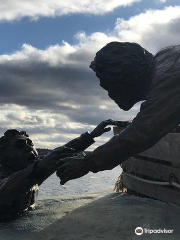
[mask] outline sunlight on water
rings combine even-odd
[[[114,188],[114,185],[117,180],[117,179],[121,172],[121,170],[120,165],[112,170],[100,172],[95,174],[94,173],[90,173],[87,175],[81,178],[71,181],[70,181],[63,186],[60,185],[60,182],[58,177],[54,174],[45,181],[40,187],[39,195],[38,199],[48,198],[53,196],[72,195],[77,195],[87,193],[93,193],[107,189]]]

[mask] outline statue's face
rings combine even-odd
[[[125,111],[127,111],[131,109],[139,100],[136,94],[136,91],[132,88],[124,87],[122,86],[121,88],[114,86],[116,85],[112,86],[107,85],[107,87],[104,83],[100,83],[100,86],[107,91],[110,98],[115,101],[115,102],[119,107]]]
[[[10,165],[13,170],[16,171],[21,170],[25,168],[31,164],[38,160],[38,155],[37,151],[34,146],[33,142],[27,137],[23,136],[19,136],[15,138],[14,139],[10,144],[7,150],[6,151],[5,155],[7,158],[8,162],[11,162],[7,165]]]

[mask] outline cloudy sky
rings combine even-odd
[[[114,41],[122,41],[137,42],[154,54],[161,48],[169,45],[180,44],[180,0],[65,0],[18,0],[14,1],[8,0],[0,0],[0,127],[0,136],[9,128],[16,128],[20,130],[25,130],[29,133],[37,147],[54,148],[66,142],[88,130],[92,130],[95,125],[106,119],[124,120],[135,117],[139,109],[138,105],[128,112],[124,112],[117,107],[114,102],[109,99],[106,92],[100,88],[98,81],[91,69],[89,69],[89,65],[97,51],[109,42]],[[101,144],[111,136],[107,133],[94,146]]]

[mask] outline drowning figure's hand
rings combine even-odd
[[[62,146],[64,147],[60,147],[52,151],[47,155],[40,161],[38,163],[38,168],[43,170],[44,171],[50,171],[54,170],[54,172],[57,168],[57,166],[56,164],[60,159],[72,156],[74,154],[75,150],[71,148],[69,148]]]

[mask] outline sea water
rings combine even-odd
[[[50,198],[51,197],[57,196],[78,195],[82,194],[93,193],[101,191],[108,189],[113,189],[116,181],[117,181],[118,177],[122,171],[120,167],[120,165],[112,170],[104,171],[94,174],[95,173],[90,173],[85,176],[78,179],[69,181],[65,185],[61,186],[59,178],[54,174],[51,176],[40,186],[38,199]]]

